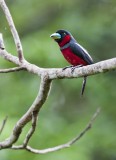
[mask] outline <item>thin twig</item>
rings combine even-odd
[[[15,68],[4,69],[0,69],[0,73],[7,73],[19,71],[23,70],[27,70],[23,67],[13,67]]]
[[[7,119],[7,115],[5,119],[4,119],[0,128],[0,136],[5,126]]]
[[[100,109],[96,109],[98,110],[96,111],[87,125],[81,132],[81,133],[74,138],[68,142],[64,144],[50,148],[40,150],[32,148],[33,147],[28,146],[25,148],[22,146],[24,145],[16,146],[12,146],[12,149],[16,149],[14,150],[20,149],[25,149],[29,151],[30,152],[37,154],[45,154],[50,152],[54,152],[62,149],[67,148],[74,144],[76,142],[83,136],[84,136],[85,132],[86,134],[88,130],[91,129],[92,126],[94,121],[100,112]]]
[[[8,8],[4,0],[0,0],[0,5],[5,15],[9,25],[11,32],[13,36],[16,47],[18,53],[19,61],[22,62],[24,58],[23,54],[23,50],[21,42],[17,31],[14,24],[12,17]]]
[[[32,126],[28,132],[25,139],[23,143],[23,147],[26,148],[27,145],[34,132],[36,128],[38,116],[38,112],[33,112],[32,115]]]
[[[69,144],[69,146],[73,144],[81,138],[87,131],[91,128],[94,121],[100,112],[100,108],[98,108],[96,112],[94,114],[90,121],[82,132],[76,137],[67,143],[68,146]]]

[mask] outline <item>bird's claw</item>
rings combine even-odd
[[[67,66],[62,69],[62,71],[63,71],[68,68],[72,68],[74,66],[70,65],[72,66]]]
[[[74,65],[71,69],[71,73],[73,73],[75,69]]]
[[[73,73],[75,69],[83,66],[84,65],[79,65],[75,66],[72,66],[71,71],[71,73]]]
[[[83,66],[84,65],[79,65],[75,66],[71,65],[72,66],[67,66],[62,69],[63,71],[68,68],[71,68],[71,73],[73,73],[75,69]]]

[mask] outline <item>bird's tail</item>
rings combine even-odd
[[[84,76],[83,81],[81,92],[81,96],[83,96],[86,84],[87,76]]]

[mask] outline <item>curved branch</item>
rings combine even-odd
[[[26,148],[28,143],[34,132],[36,128],[38,116],[38,112],[36,111],[35,113],[35,110],[32,114],[32,125],[26,136],[26,137],[23,143],[23,147]]]
[[[37,112],[38,113],[40,109],[46,100],[50,89],[51,81],[52,80],[49,80],[47,75],[45,75],[41,78],[41,82],[39,91],[37,96],[35,100],[29,109],[21,118],[16,124],[10,137],[8,138],[4,141],[0,142],[0,149],[7,148],[11,147],[18,139],[21,133],[23,128],[32,118],[32,114],[33,112]]]
[[[64,144],[50,148],[40,150],[32,148],[33,147],[27,146],[24,148],[23,145],[17,146],[12,146],[12,149],[16,149],[14,150],[19,149],[25,149],[30,152],[37,154],[45,154],[50,152],[54,152],[62,149],[67,148],[74,144],[76,142],[86,133],[87,133],[88,130],[91,129],[92,126],[94,121],[98,115],[100,111],[100,109],[96,109],[98,110],[96,111],[87,125],[81,132],[81,133],[74,138],[68,142]]]
[[[23,54],[23,50],[19,36],[14,24],[12,17],[8,8],[4,0],[0,0],[0,5],[5,15],[9,25],[11,32],[13,36],[16,47],[18,53],[19,61],[22,62],[24,58]]]

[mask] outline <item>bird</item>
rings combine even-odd
[[[72,66],[67,66],[62,69],[64,70],[68,68],[71,68],[71,72],[73,73],[75,69],[76,68],[84,66],[93,64],[93,60],[92,58],[86,49],[79,44],[72,35],[69,31],[63,29],[59,29],[61,30],[58,30],[54,33],[50,35],[51,38],[55,40],[58,44],[60,48],[60,50],[64,57],[71,65]],[[81,95],[83,95],[85,88],[87,76],[84,76],[81,92]]]

